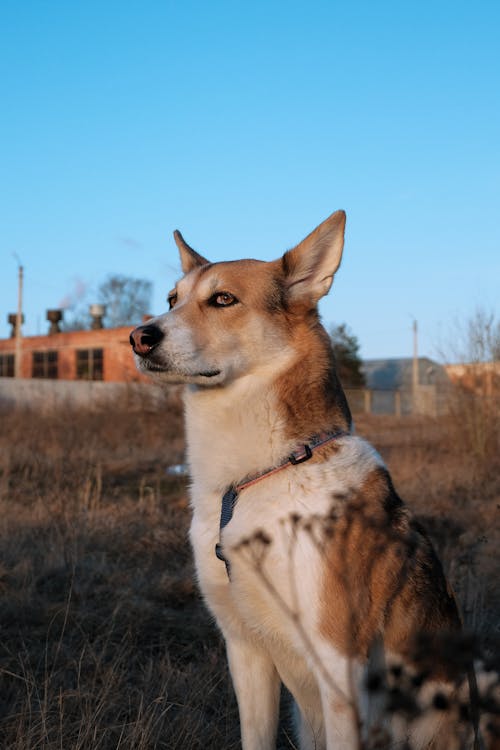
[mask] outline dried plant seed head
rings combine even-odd
[[[390,672],[392,676],[395,680],[399,680],[401,679],[403,674],[403,670],[401,665],[394,665],[390,667]]]
[[[419,673],[413,676],[412,675],[411,682],[412,686],[416,688],[420,688],[424,682],[426,678],[425,674],[423,673]]]
[[[270,536],[263,531],[265,530],[259,529],[254,534],[253,539],[258,542],[259,542],[265,546],[269,546],[272,542],[272,540]]]
[[[369,692],[377,692],[381,690],[384,686],[384,681],[382,676],[380,672],[375,672],[368,675],[366,681],[366,687]]]
[[[434,695],[433,700],[433,705],[435,709],[441,711],[445,711],[449,710],[450,706],[448,698],[444,694],[439,692]]]
[[[459,707],[459,718],[461,722],[464,722],[469,723],[470,721],[470,708],[468,704],[462,703]]]

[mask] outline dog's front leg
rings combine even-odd
[[[237,638],[226,638],[226,645],[230,670],[239,708],[242,743],[242,750],[273,750],[276,746],[276,739],[279,711],[280,679],[272,661],[267,653],[255,643]]]

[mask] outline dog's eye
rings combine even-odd
[[[216,307],[227,307],[238,303],[238,300],[235,296],[228,292],[216,292],[209,300],[209,304]]]
[[[168,295],[167,300],[169,306],[169,310],[173,308],[177,301],[177,296],[178,296],[176,292],[172,292]]]

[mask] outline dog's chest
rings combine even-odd
[[[238,498],[230,521],[221,533],[219,526],[221,495],[203,492],[203,487],[195,483],[192,490],[194,512],[191,536],[200,585],[208,605],[214,613],[223,631],[243,626],[267,641],[284,641],[292,648],[297,634],[296,619],[309,622],[314,626],[323,583],[323,546],[326,540],[327,520],[331,514],[341,514],[346,495],[362,478],[363,471],[348,469],[352,464],[345,454],[341,461],[335,458],[288,468],[242,491]],[[220,536],[225,556],[230,564],[230,581],[227,575],[224,563],[215,556],[215,545]],[[371,452],[365,464],[373,464],[374,456]],[[357,441],[344,449],[351,454]]]
[[[246,625],[264,637],[289,641],[294,638],[296,616],[302,621],[312,616],[321,583],[321,548],[324,538],[325,520],[339,501],[329,492],[325,491],[324,482],[319,481],[318,472],[303,471],[291,476],[270,481],[268,487],[256,487],[239,498],[232,521],[222,533],[222,541],[230,562],[232,599]],[[340,495],[340,485],[337,490]]]

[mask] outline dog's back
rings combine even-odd
[[[355,748],[367,726],[363,726],[364,676],[375,649],[382,650],[385,660],[394,660],[439,682],[448,679],[447,666],[440,657],[439,638],[460,628],[458,614],[438,560],[423,530],[413,521],[397,495],[380,457],[366,442],[352,435],[349,409],[337,377],[330,341],[319,321],[316,304],[329,289],[342,254],[345,215],[337,211],[298,246],[275,262],[244,261],[210,264],[176,236],[185,275],[170,294],[171,312],[134,331],[132,338],[141,368],[163,382],[186,382],[186,420],[193,514],[191,536],[200,588],[226,639],[230,668],[238,700],[244,750],[270,750],[275,744],[280,680],[286,684],[298,705],[300,748]],[[431,737],[421,725],[413,746],[423,746]]]

